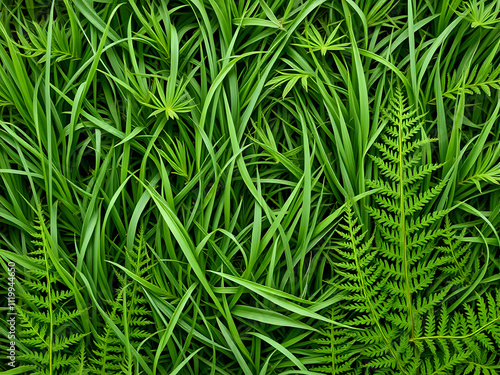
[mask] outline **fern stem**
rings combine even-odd
[[[50,322],[49,345],[49,375],[53,374],[52,370],[53,368],[53,338],[54,330],[53,311],[51,297],[52,294],[51,289],[51,281],[49,269],[49,262],[47,258],[47,251],[44,245],[44,254],[46,269],[47,291],[48,306],[49,312]],[[46,242],[43,230],[43,226],[41,223],[42,237],[42,241]]]
[[[440,339],[464,339],[469,338],[481,332],[491,325],[495,323],[496,322],[500,322],[500,318],[496,318],[475,331],[467,335],[459,336],[434,336],[422,337],[412,338],[408,341],[416,342],[415,341],[419,340]]]
[[[400,207],[401,222],[400,241],[400,247],[403,254],[403,262],[405,281],[407,305],[408,310],[411,333],[410,339],[415,338],[414,325],[411,297],[411,292],[409,280],[409,272],[407,248],[406,237],[406,218],[404,196],[403,151],[403,118],[402,109],[403,105],[401,101],[401,97],[399,97],[399,119],[398,123],[399,131],[398,143],[399,149],[399,171]]]
[[[331,373],[332,375],[336,375],[335,374],[336,356],[334,343],[334,339],[333,330],[331,329],[330,332],[330,341],[331,349],[330,347],[331,356],[331,360],[332,364]],[[334,320],[333,311],[332,313],[332,320]],[[333,325],[330,327],[333,328]]]

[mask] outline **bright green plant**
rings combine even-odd
[[[109,325],[104,330],[97,338],[92,360],[91,373],[100,374],[133,374],[137,372],[138,363],[131,351],[130,346],[139,353],[143,340],[149,339],[152,335],[147,329],[153,325],[152,314],[145,296],[139,283],[117,273],[120,287],[116,293],[116,299],[108,304],[111,306],[110,319],[126,334],[127,346],[115,334]],[[130,264],[130,270],[137,277],[147,280],[151,277],[148,273],[152,267],[151,260],[148,255],[144,238],[144,232],[141,228],[132,250],[126,252],[127,259]],[[142,349],[151,350],[151,345],[148,341]]]
[[[23,284],[25,290],[20,297],[24,303],[16,309],[20,318],[20,341],[25,348],[19,358],[20,362],[33,370],[33,374],[47,375],[58,374],[75,374],[81,369],[84,358],[84,344],[83,339],[88,333],[78,332],[78,323],[75,319],[84,312],[73,306],[74,292],[66,287],[58,274],[54,263],[59,261],[50,246],[47,239],[47,230],[41,213],[34,226],[35,234],[33,243],[37,249],[29,253],[28,258],[37,267],[28,271]]]
[[[453,239],[454,233],[447,218],[445,229],[441,229],[446,210],[425,213],[424,209],[442,192],[445,181],[433,183],[431,174],[441,166],[425,162],[423,148],[432,141],[421,137],[421,119],[407,107],[401,91],[397,89],[386,112],[389,121],[381,137],[383,142],[375,144],[381,155],[372,157],[380,172],[380,179],[368,181],[369,186],[375,189],[373,206],[367,208],[376,223],[374,236],[365,240],[366,233],[354,217],[349,205],[346,210],[346,224],[339,224],[341,230],[337,231],[341,241],[334,246],[336,256],[344,261],[333,263],[337,271],[334,286],[347,292],[345,299],[346,323],[363,329],[359,331],[332,329],[330,343],[322,341],[324,353],[331,344],[332,360],[320,370],[334,374],[342,373],[351,362],[346,363],[334,359],[337,346],[345,350],[346,343],[350,338],[349,349],[358,356],[353,371],[363,367],[374,373],[434,374],[448,370],[458,374],[466,368],[471,371],[499,360],[498,353],[500,322],[498,303],[491,295],[485,300],[478,296],[477,306],[463,305],[463,312],[454,311],[450,316],[446,300],[453,286],[470,286],[477,260],[471,264],[471,248]],[[441,284],[443,279],[439,277],[443,271],[451,281]],[[474,311],[482,311],[481,319],[477,317]],[[445,246],[436,246],[439,240],[444,241]],[[488,351],[487,355],[478,356],[481,351]],[[343,359],[349,358],[349,351]],[[342,338],[342,330],[347,338]]]
[[[496,302],[499,282],[500,172],[499,2],[495,0],[437,0],[415,1],[375,0],[250,0],[90,1],[0,0],[0,266],[16,262],[18,293],[46,299],[50,295],[27,284],[47,278],[64,300],[42,306],[20,298],[18,305],[25,315],[81,311],[61,326],[53,325],[56,338],[85,335],[59,352],[71,359],[62,372],[88,373],[250,375],[334,373],[338,374],[411,373],[498,373]],[[50,367],[50,362],[25,362],[15,371],[27,373]],[[18,344],[19,355],[47,353],[48,345],[33,346]],[[6,317],[0,313],[0,350],[8,348]],[[41,224],[47,257],[30,240]],[[0,372],[11,368],[0,360]],[[8,299],[0,298],[1,310]]]

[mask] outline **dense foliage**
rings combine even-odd
[[[258,374],[500,374],[500,0],[452,0],[401,1],[393,0],[217,0],[129,1],[97,0],[28,1],[0,0],[0,256],[2,268],[0,367],[7,374]],[[16,369],[11,368],[5,355],[8,351],[7,269],[16,263]]]

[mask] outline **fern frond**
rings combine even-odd
[[[408,107],[399,86],[389,102],[389,107],[385,112],[389,121],[385,133],[376,147],[379,150],[391,149],[391,156],[382,158],[376,156],[372,157],[382,174],[382,178],[368,183],[373,187],[383,188],[374,195],[375,206],[368,207],[367,210],[375,222],[380,235],[376,237],[377,246],[380,250],[380,255],[386,259],[383,263],[385,271],[394,275],[394,281],[386,284],[391,292],[405,299],[408,324],[393,320],[399,327],[409,327],[410,337],[414,337],[419,318],[415,309],[413,295],[425,290],[431,285],[439,266],[445,263],[444,258],[438,257],[422,262],[423,258],[428,255],[440,232],[436,227],[447,212],[443,210],[423,214],[422,209],[439,195],[444,186],[444,182],[422,189],[424,184],[441,165],[428,163],[422,164],[422,155],[421,146],[433,141],[429,139],[416,139],[421,132],[421,116],[417,116],[415,111]],[[442,300],[442,296],[428,296],[426,305],[437,303]],[[386,156],[386,152],[381,153]]]
[[[467,286],[472,282],[480,271],[479,262],[478,257],[471,258],[471,254],[470,243],[461,241],[455,238],[456,234],[452,227],[449,217],[446,217],[446,223],[445,230],[443,231],[442,242],[444,243],[436,248],[446,256],[446,262],[441,266],[441,270],[447,275],[449,279],[448,284],[456,286]],[[464,237],[465,233],[465,228],[461,233],[459,237]]]
[[[313,353],[323,354],[315,359],[315,363],[322,365],[313,367],[313,371],[321,372],[331,374],[348,374],[360,373],[361,367],[354,367],[358,356],[354,350],[352,350],[354,343],[353,338],[348,330],[331,325],[324,328],[319,331],[319,335],[312,339],[311,342],[317,344],[317,348],[313,349]],[[338,319],[343,317],[332,311],[332,319]]]
[[[485,64],[480,70],[478,65],[474,66],[471,71],[463,71],[460,75],[455,70],[452,75],[449,75],[444,88],[443,96],[452,99],[456,99],[457,95],[462,91],[466,94],[470,95],[483,93],[491,97],[491,90],[500,89],[500,67],[496,67],[495,70],[493,65]]]
[[[128,344],[137,349],[142,341],[153,334],[150,329],[153,325],[152,312],[144,295],[140,284],[124,275],[116,274],[117,278],[121,286],[117,291],[116,300],[107,302],[111,308],[110,317],[123,332],[127,331],[129,340]],[[136,372],[134,356],[127,356],[127,351],[122,341],[116,337],[114,331],[106,325],[104,333],[96,337],[95,344],[96,348],[91,359],[90,371],[94,374],[111,374],[132,373]],[[144,230],[142,226],[135,240],[134,247],[126,252],[126,258],[129,262],[133,273],[145,279],[149,278],[148,271],[153,265],[146,249],[146,243],[144,239]]]
[[[463,312],[455,312],[451,318],[445,308],[441,309],[441,317],[438,324],[435,320],[434,310],[429,310],[425,320],[425,333],[413,340],[421,350],[429,349],[434,355],[435,362],[433,371],[453,370],[458,374],[466,373],[483,365],[489,367],[494,359],[498,364],[500,359],[500,303],[498,299],[499,291],[496,291],[497,299],[489,292],[483,297],[479,297],[474,304],[465,304]],[[487,353],[491,353],[488,357]]]
[[[22,303],[17,309],[20,319],[21,332],[20,339],[26,349],[19,357],[19,361],[33,366],[33,374],[56,374],[73,373],[74,366],[78,361],[78,357],[74,350],[77,345],[86,334],[82,333],[66,333],[78,324],[71,324],[83,311],[73,308],[69,313],[66,306],[61,306],[61,303],[71,298],[74,294],[61,281],[59,275],[55,272],[51,258],[48,254],[49,248],[49,242],[46,237],[47,231],[40,206],[34,227],[36,231],[33,243],[37,248],[27,255],[33,262],[42,266],[40,270],[27,270],[27,278],[24,285],[25,292],[20,295]]]

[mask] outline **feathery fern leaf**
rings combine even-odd
[[[339,224],[340,230],[336,230],[340,240],[335,243],[336,256],[341,260],[333,264],[338,277],[331,282],[337,289],[346,291],[345,300],[342,305],[343,313],[337,313],[335,317],[338,321],[340,315],[344,323],[361,328],[359,331],[336,327],[327,330],[321,334],[321,338],[312,340],[322,346],[315,351],[330,354],[321,358],[318,363],[329,362],[329,365],[323,365],[315,370],[336,374],[359,373],[364,366],[374,369],[389,369],[400,372],[404,371],[400,353],[394,344],[399,338],[400,330],[387,324],[388,314],[392,313],[394,298],[384,287],[392,275],[388,273],[382,274],[383,268],[377,259],[378,252],[373,248],[373,238],[366,239],[361,226],[354,217],[352,209],[350,205],[346,206],[345,224]],[[347,363],[338,364],[341,357]]]
[[[128,344],[137,349],[140,343],[152,334],[148,329],[154,324],[152,320],[152,313],[147,304],[147,300],[142,291],[142,287],[135,281],[130,281],[127,277],[116,273],[117,278],[121,286],[114,301],[109,302],[111,309],[110,316],[114,323],[124,332],[128,332]],[[96,349],[91,360],[91,374],[113,374],[132,373],[136,372],[134,357],[128,353],[123,343],[107,325],[103,334],[99,335],[95,343]],[[151,260],[146,250],[143,227],[141,228],[133,249],[126,252],[126,256],[134,273],[138,276],[146,279],[150,279]]]
[[[447,275],[447,282],[455,286],[469,286],[475,279],[480,271],[479,262],[478,258],[476,257],[471,258],[472,253],[469,244],[454,238],[455,232],[452,228],[450,220],[447,216],[445,230],[443,233],[443,245],[437,247],[438,250],[444,254],[446,254],[447,262],[441,266],[441,270]],[[465,228],[461,233],[460,237],[465,236]]]
[[[319,336],[310,340],[319,346],[312,351],[322,356],[315,358],[315,362],[323,365],[314,367],[313,371],[321,372],[334,375],[339,374],[361,374],[361,367],[354,368],[358,356],[353,348],[354,341],[353,336],[349,334],[349,331],[344,328],[331,325],[320,330]],[[344,318],[346,314],[340,314],[332,311],[332,320],[338,320]]]
[[[472,372],[481,374],[482,368],[487,374],[496,372],[487,372],[495,369],[492,365],[500,363],[500,293],[497,289],[496,293],[487,293],[479,298],[473,303],[464,305],[464,309],[449,315],[445,307],[440,309],[440,320],[436,323],[436,317],[433,311],[426,315],[424,333],[413,340],[422,353],[426,349],[432,354],[433,365],[426,363],[424,368],[434,368],[432,373],[446,373],[463,374]]]
[[[20,339],[28,351],[19,356],[20,361],[34,366],[33,374],[74,374],[80,362],[80,358],[76,349],[86,335],[85,333],[71,333],[71,328],[79,325],[71,323],[84,312],[79,310],[68,311],[65,303],[74,299],[74,293],[66,288],[57,272],[48,253],[50,244],[47,240],[47,230],[40,210],[39,209],[35,227],[36,233],[34,243],[37,248],[29,254],[30,259],[35,263],[40,265],[41,270],[28,270],[27,274],[30,278],[24,282],[25,292],[20,296],[24,304],[17,308],[21,324]]]
[[[429,139],[420,139],[421,119],[414,110],[408,108],[401,90],[397,88],[386,112],[389,122],[382,137],[382,142],[374,144],[384,157],[372,156],[382,175],[380,182],[367,181],[369,186],[381,189],[374,195],[375,205],[367,208],[376,224],[377,230],[376,243],[381,257],[386,259],[380,263],[385,274],[394,276],[387,285],[397,301],[398,310],[405,313],[406,319],[400,319],[402,315],[397,313],[398,319],[392,319],[393,323],[409,331],[410,338],[415,337],[415,328],[419,315],[440,302],[444,296],[443,291],[430,295],[424,292],[431,283],[440,266],[445,263],[446,258],[433,252],[435,242],[442,232],[439,228],[440,221],[447,214],[444,210],[427,213],[421,211],[442,191],[443,182],[426,189],[421,189],[424,182],[432,177],[432,173],[441,167],[440,165],[421,162],[423,158],[421,146],[433,141]],[[427,304],[415,304],[413,294],[427,298]]]
[[[449,313],[445,301],[450,295],[451,288],[469,286],[479,268],[476,260],[471,261],[470,249],[454,238],[455,234],[447,217],[447,210],[424,212],[445,186],[443,182],[433,182],[432,175],[441,165],[422,163],[424,157],[421,147],[433,140],[420,139],[420,118],[407,107],[401,91],[397,89],[386,113],[389,123],[381,137],[382,142],[374,144],[382,156],[373,156],[374,163],[378,166],[381,176],[367,184],[378,191],[373,196],[373,205],[366,208],[375,222],[374,233],[368,238],[355,218],[350,206],[346,207],[345,224],[339,224],[338,239],[334,246],[336,262],[332,264],[337,274],[332,283],[335,288],[347,292],[339,314],[344,314],[343,322],[362,329],[358,331],[336,328],[329,339],[318,339],[323,353],[337,352],[344,342],[349,342],[349,351],[356,354],[355,360],[349,363],[350,368],[345,374],[362,369],[371,374],[446,374],[469,368],[472,359],[475,363],[491,363],[491,358],[483,355],[484,351],[497,352],[497,315],[494,299],[490,296],[484,301],[478,296],[478,308],[474,310],[470,307]],[[482,312],[480,317],[473,316],[476,310]],[[443,283],[443,279],[451,277],[451,282]]]

